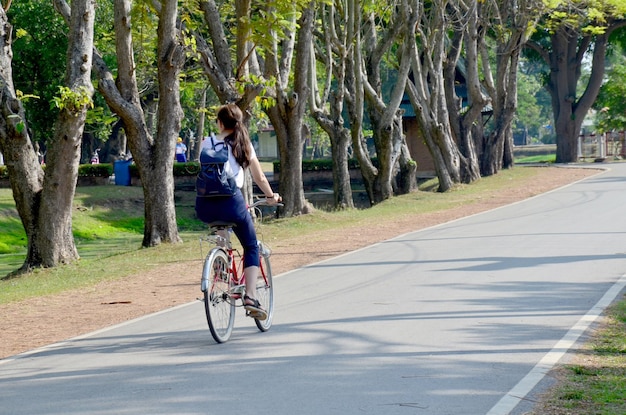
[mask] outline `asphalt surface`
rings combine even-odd
[[[199,301],[0,361],[0,414],[269,414],[276,415],[389,414],[478,415],[521,414],[531,408],[534,397],[550,383],[545,373],[578,346],[606,306],[623,295],[626,282],[626,220],[626,164],[609,164],[606,172],[549,193],[522,202],[406,235],[278,276],[275,280],[276,309],[274,327],[264,334],[240,311],[231,341],[220,345],[213,342]]]

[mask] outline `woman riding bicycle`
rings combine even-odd
[[[237,189],[233,197],[223,197],[215,198],[197,197],[195,209],[199,219],[208,223],[216,221],[230,222],[235,224],[233,230],[244,250],[244,274],[246,278],[246,293],[244,297],[244,306],[250,316],[262,321],[267,318],[267,313],[256,298],[256,283],[259,273],[259,249],[254,224],[245,200],[240,190],[244,183],[244,170],[249,168],[253,179],[265,196],[271,205],[279,203],[282,199],[278,193],[274,193],[263,171],[250,140],[248,132],[243,122],[243,114],[239,107],[233,104],[221,106],[217,114],[217,125],[220,133],[215,137],[215,141],[226,143],[229,149],[229,157],[223,168],[236,179]],[[211,140],[205,139],[202,143],[201,149],[212,145]]]

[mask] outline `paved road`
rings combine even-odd
[[[199,301],[0,362],[0,414],[228,414],[317,415],[384,414],[475,415],[520,414],[526,411],[535,392],[545,386],[543,374],[569,351],[605,306],[624,291],[626,280],[626,225],[623,217],[626,204],[626,165],[615,165],[607,172],[553,192],[526,201],[403,236],[280,276],[276,281],[277,308],[274,328],[261,334],[250,320],[238,318],[232,340],[220,346],[212,342]]]

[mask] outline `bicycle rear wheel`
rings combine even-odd
[[[226,342],[230,337],[234,326],[235,312],[235,301],[231,298],[230,293],[232,285],[232,281],[229,268],[229,260],[225,251],[220,248],[215,248],[210,251],[205,260],[203,272],[203,280],[206,280],[206,290],[204,290],[204,299],[205,311],[210,331],[216,342],[221,343]]]
[[[259,330],[263,332],[268,331],[272,324],[274,310],[274,306],[273,283],[271,266],[269,257],[261,256],[260,270],[256,285],[257,291],[257,298],[260,303],[265,309],[268,315],[267,319],[263,320],[255,319],[255,323]]]

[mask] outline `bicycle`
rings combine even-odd
[[[204,261],[201,283],[201,289],[204,294],[205,313],[211,334],[217,343],[224,343],[230,338],[234,325],[236,307],[244,307],[245,283],[245,276],[243,272],[243,257],[239,251],[233,248],[230,235],[234,224],[226,222],[209,222],[210,233],[200,240],[216,244],[208,253]],[[263,320],[254,318],[257,328],[262,332],[268,331],[272,324],[274,308],[274,300],[272,274],[270,260],[271,250],[259,240],[259,252],[260,258],[259,275],[257,281],[257,299],[266,308],[267,318]],[[262,220],[262,212],[259,206],[270,206],[266,199],[260,199],[247,208],[256,213],[258,221]],[[282,204],[276,204],[271,206],[282,206]]]

